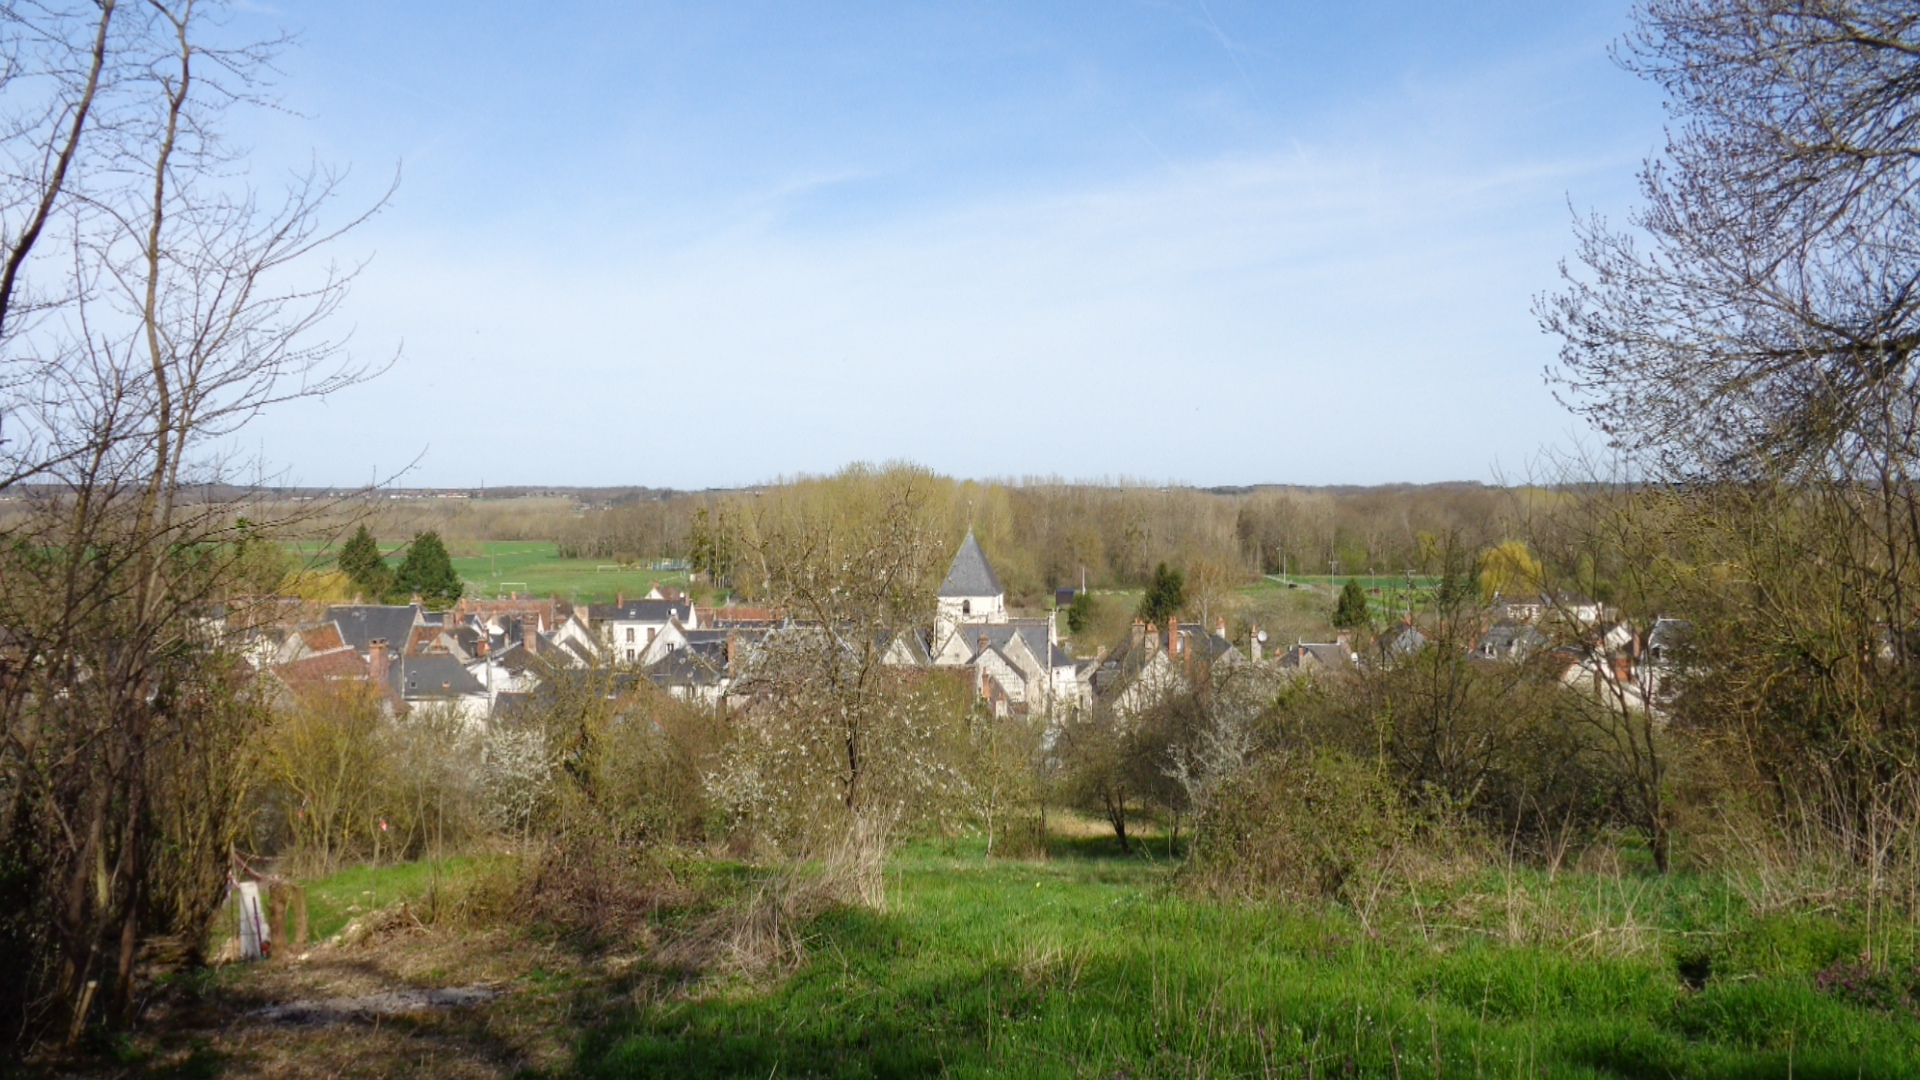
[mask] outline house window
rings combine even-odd
[[[961,613],[964,615],[971,615],[971,605],[970,600],[963,600],[961,608]]]
[[[636,658],[636,651],[630,648],[626,650],[626,658],[629,663],[634,662]]]
[[[625,632],[625,640],[629,643],[636,641],[636,628],[628,627]]]

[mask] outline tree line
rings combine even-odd
[[[950,530],[973,530],[1012,595],[1035,603],[1060,587],[1144,587],[1160,563],[1225,573],[1237,580],[1260,574],[1324,575],[1426,573],[1434,564],[1437,538],[1450,534],[1489,544],[1504,538],[1524,519],[1528,507],[1557,497],[1553,492],[1465,483],[1352,490],[1277,488],[1221,493],[1185,487],[1082,483],[1043,479],[1008,482],[974,482],[938,477],[934,499]],[[665,494],[646,501],[581,512],[556,525],[563,557],[642,560],[690,557],[698,570],[714,570],[727,579],[740,525],[759,493],[808,481],[803,477],[746,493]]]

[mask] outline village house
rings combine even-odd
[[[1517,662],[1537,654],[1551,645],[1550,639],[1533,624],[1502,619],[1476,638],[1472,653],[1477,659],[1511,662]]]
[[[394,716],[422,708],[439,708],[470,723],[484,722],[493,704],[485,689],[455,657],[445,652],[410,652],[393,648],[384,637],[367,638],[365,655],[347,643],[269,666],[261,673],[272,688],[270,695],[284,704],[311,703],[332,694],[364,690],[377,694],[386,712]]]
[[[696,608],[684,599],[646,598],[634,600],[618,597],[613,605],[590,605],[589,616],[592,626],[597,630],[601,645],[616,662],[639,665],[654,640],[676,620],[682,629],[700,629]]]
[[[1391,669],[1416,657],[1428,644],[1428,637],[1410,621],[1400,621],[1389,627],[1375,639],[1372,652],[1373,662],[1383,669]]]
[[[1175,620],[1164,632],[1152,624],[1136,621],[1128,637],[1102,659],[1093,675],[1091,692],[1119,717],[1130,718],[1154,709],[1169,697],[1190,691],[1195,686],[1195,667],[1231,666],[1245,661],[1245,655],[1227,638],[1223,620],[1212,633],[1197,623],[1182,624]],[[1257,647],[1257,631],[1249,646]]]
[[[1303,675],[1351,673],[1358,669],[1359,657],[1355,651],[1352,633],[1344,630],[1337,633],[1334,641],[1315,643],[1300,641],[1285,651],[1276,662],[1281,669]]]

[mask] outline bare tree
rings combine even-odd
[[[45,54],[47,99],[1,133],[13,163],[6,270],[5,419],[0,474],[30,505],[0,539],[0,632],[6,635],[0,695],[0,825],[8,885],[0,964],[21,977],[8,981],[4,1023],[15,1038],[81,1030],[96,999],[116,1021],[130,1018],[135,958],[150,934],[178,931],[196,946],[219,899],[227,844],[241,824],[236,800],[182,801],[175,789],[189,747],[202,769],[244,771],[245,729],[259,714],[236,700],[239,670],[225,662],[214,606],[245,543],[289,524],[255,502],[213,497],[215,485],[237,478],[228,438],[263,409],[293,397],[328,393],[368,374],[319,331],[339,305],[353,272],[312,265],[315,254],[341,231],[323,223],[340,190],[338,177],[314,171],[267,198],[245,180],[240,157],[218,137],[226,110],[263,101],[261,76],[277,42],[230,48],[210,46],[213,7],[198,0],[148,0],[143,5],[10,6],[5,13],[11,48]],[[176,903],[160,904],[154,886],[164,880],[200,882]],[[76,73],[55,62],[73,40],[92,41]]]
[[[1621,50],[1622,62],[1667,90],[1677,122],[1663,156],[1642,169],[1643,206],[1624,231],[1590,219],[1578,229],[1580,274],[1569,273],[1567,289],[1539,305],[1544,324],[1565,341],[1556,378],[1578,408],[1628,448],[1656,454],[1675,469],[1755,468],[1786,453],[1841,465],[1852,452],[1883,457],[1910,446],[1915,383],[1911,358],[1920,333],[1920,248],[1913,191],[1920,157],[1914,93],[1920,89],[1920,16],[1903,3],[1815,0],[1650,0],[1637,11],[1637,30]]]
[[[1642,170],[1643,207],[1624,230],[1595,219],[1578,226],[1578,264],[1562,292],[1539,303],[1543,325],[1564,340],[1555,379],[1570,402],[1630,453],[1639,480],[1664,482],[1686,510],[1669,534],[1675,582],[1697,616],[1701,669],[1714,672],[1701,723],[1744,730],[1786,805],[1808,804],[1852,834],[1877,804],[1871,793],[1910,771],[1920,742],[1914,625],[1920,624],[1920,367],[1920,202],[1920,9],[1890,0],[1645,0],[1620,59],[1667,90],[1676,122],[1664,154]],[[1845,778],[1808,787],[1793,778],[1806,760],[1826,761]]]

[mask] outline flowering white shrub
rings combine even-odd
[[[534,727],[517,727],[497,724],[489,724],[481,737],[480,793],[483,817],[492,828],[525,834],[551,786],[551,766],[544,732]]]

